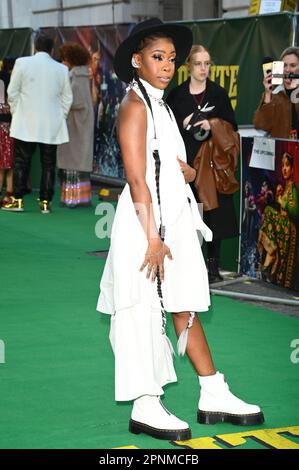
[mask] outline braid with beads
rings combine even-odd
[[[160,213],[160,221],[159,234],[162,241],[164,242],[165,236],[165,227],[162,222],[162,216],[160,192],[160,172],[161,162],[158,149],[154,149],[152,154],[155,162],[155,176],[157,197]],[[171,353],[174,354],[174,352],[170,341],[166,334],[166,324],[167,320],[163,300],[162,288],[160,272],[158,266],[157,273],[157,290],[161,305],[162,321],[162,332],[169,346]],[[192,326],[196,314],[194,311],[190,311],[189,320],[186,327],[180,334],[178,341],[178,351],[179,355],[184,355],[186,350],[189,330]],[[137,71],[134,67],[133,72],[133,77],[137,84],[151,112],[153,120],[154,130],[154,138],[157,139],[154,116],[151,103],[150,98],[138,75]],[[172,115],[168,105],[164,101],[164,105],[172,121]]]
[[[160,212],[160,221],[159,234],[162,241],[164,242],[165,236],[165,227],[162,222],[161,200],[160,195],[160,170],[161,162],[158,149],[154,149],[153,152],[153,156],[155,163],[155,177],[157,198]],[[166,315],[163,302],[162,286],[160,272],[158,266],[157,273],[157,290],[161,305],[162,309],[162,333],[165,334],[166,322]],[[153,111],[150,99],[145,88],[139,78],[138,74],[134,70],[135,79],[144,98],[152,114],[153,120],[154,121]],[[154,136],[157,140],[155,125],[154,123]]]

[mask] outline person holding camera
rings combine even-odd
[[[254,115],[253,123],[255,128],[266,131],[271,137],[278,138],[293,138],[297,139],[299,135],[299,100],[295,90],[298,86],[298,79],[284,77],[283,84],[275,87],[272,83],[272,73],[270,70],[264,78],[263,83],[265,89],[260,103]],[[284,62],[284,75],[299,73],[299,47],[289,47],[281,53],[280,60]]]
[[[229,135],[238,129],[233,110],[226,90],[208,78],[211,64],[211,57],[209,52],[203,45],[193,45],[186,62],[190,71],[190,77],[182,84],[171,91],[166,99],[173,112],[186,147],[188,165],[181,163],[182,172],[190,171],[190,167],[194,167],[195,158],[199,153],[202,146],[205,142],[209,142],[205,149],[206,155],[202,158],[205,162],[210,161],[213,141],[216,132],[218,132],[218,141],[222,139],[223,129],[217,131],[217,126],[212,125],[216,122],[226,123]],[[223,279],[219,272],[219,264],[221,240],[232,237],[237,236],[238,230],[232,195],[221,193],[214,189],[213,203],[207,202],[206,197],[209,193],[214,180],[203,174],[201,180],[201,189],[205,196],[199,196],[194,180],[191,186],[197,201],[203,203],[204,209],[204,221],[213,233],[213,241],[207,243],[207,264],[210,283],[219,281]]]

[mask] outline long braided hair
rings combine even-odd
[[[161,162],[159,153],[159,149],[154,149],[152,153],[155,163],[155,174],[156,192],[160,214],[160,218],[159,233],[162,242],[164,242],[165,236],[165,227],[163,224],[161,205],[160,188],[160,172]],[[164,307],[163,300],[162,285],[159,267],[158,266],[157,273],[157,291],[160,301],[161,305],[162,321],[162,334],[165,334],[166,326],[166,313]],[[155,140],[156,138],[155,122],[152,108],[150,99],[146,90],[144,86],[140,80],[138,75],[136,71],[134,70],[135,79],[142,94],[151,112],[153,117],[154,124]]]
[[[153,150],[152,154],[155,162],[155,172],[156,192],[160,214],[160,219],[159,234],[162,241],[164,242],[165,236],[165,227],[163,223],[161,206],[160,187],[160,172],[161,162],[158,148]],[[162,334],[165,338],[169,346],[171,353],[174,354],[174,350],[170,341],[166,334],[166,326],[167,320],[163,300],[162,286],[160,272],[158,266],[157,275],[157,292],[160,300],[162,317]],[[187,327],[182,331],[178,341],[178,351],[180,355],[184,355],[186,349],[188,336],[188,330],[192,327],[195,312],[190,312],[190,315]],[[133,76],[151,112],[154,126],[154,138],[157,139],[154,116],[150,98],[145,88],[140,79],[136,69],[133,67]],[[155,33],[154,35],[144,38],[135,52],[140,52],[149,42],[158,38],[165,38],[173,40],[163,33]],[[163,103],[171,119],[172,117],[170,110],[166,102]]]

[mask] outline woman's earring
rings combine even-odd
[[[136,62],[134,57],[132,55],[131,63],[134,69],[135,68],[139,68],[140,67]]]

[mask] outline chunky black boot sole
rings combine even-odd
[[[251,414],[244,415],[238,414],[223,413],[219,412],[213,412],[197,410],[197,419],[198,423],[203,424],[214,424],[218,423],[225,422],[237,425],[249,426],[253,425],[262,424],[264,421],[264,416],[262,412]]]
[[[172,440],[176,441],[183,440],[187,440],[191,439],[191,432],[190,428],[179,430],[158,429],[142,423],[134,421],[135,420],[130,419],[129,426],[129,430],[131,433],[138,434],[143,433],[159,439],[166,440]]]

